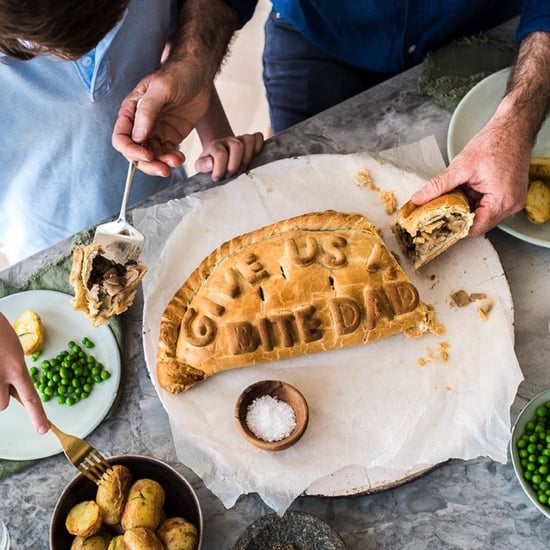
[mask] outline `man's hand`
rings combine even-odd
[[[180,143],[196,126],[209,108],[215,75],[226,53],[230,40],[240,21],[238,12],[223,0],[186,0],[181,7],[179,27],[175,35],[165,49],[161,66],[141,81],[122,103],[113,132],[112,142],[114,147],[128,159],[138,161],[138,168],[150,175],[168,176],[171,168],[177,167],[183,164],[185,157],[177,148]]]
[[[177,148],[183,139],[192,131],[208,109],[211,95],[211,87],[199,85],[192,66],[183,62],[166,62],[160,68],[143,79],[122,103],[114,128],[112,142],[114,147],[130,160],[139,161],[138,166],[146,174],[167,177],[171,169],[182,165],[186,157]]]
[[[508,120],[497,117],[491,121],[475,136],[470,141],[445,170],[432,179],[419,191],[412,196],[411,200],[416,204],[423,204],[460,186],[468,197],[475,213],[474,222],[469,235],[475,237],[481,236],[510,215],[521,210],[525,205],[528,181],[528,172],[531,147]]]
[[[11,385],[16,389],[22,402],[26,408],[37,433],[44,434],[49,430],[48,421],[39,396],[28,373],[21,345],[15,332],[6,318],[0,312],[0,412],[8,406],[10,398],[9,390]]]
[[[505,95],[494,114],[487,124],[452,161],[448,168],[431,180],[418,192],[410,198],[415,204],[421,205],[438,196],[460,186],[468,196],[475,209],[474,223],[470,231],[470,236],[481,236],[508,216],[522,209],[525,205],[527,191],[529,162],[535,138],[550,107],[550,81],[547,76],[550,72],[550,32],[535,32],[526,36],[521,44],[516,62],[512,70]]]

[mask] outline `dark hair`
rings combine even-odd
[[[0,0],[0,52],[18,59],[27,60],[44,53],[49,53],[70,59],[79,58],[95,47],[100,40],[113,28],[123,15],[129,0]]]

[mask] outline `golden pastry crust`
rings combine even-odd
[[[130,260],[124,265],[115,263],[103,256],[103,250],[99,244],[93,243],[85,246],[75,246],[73,253],[73,260],[70,273],[69,280],[75,291],[75,295],[72,300],[73,308],[84,313],[90,320],[94,326],[99,326],[108,322],[113,316],[121,314],[129,308],[133,303],[138,286],[147,271],[147,267],[138,261]]]
[[[168,303],[161,320],[157,361],[157,375],[160,386],[171,393],[180,393],[217,372],[264,362],[370,342],[401,332],[416,336],[440,326],[436,323],[433,308],[421,302],[416,289],[378,234],[375,227],[364,215],[324,211],[288,219],[237,237],[223,244],[204,259]]]
[[[415,269],[418,269],[432,260],[461,239],[467,236],[470,228],[473,223],[474,215],[471,211],[467,198],[462,191],[456,190],[439,197],[421,206],[416,205],[409,200],[400,208],[390,226],[397,240],[404,251],[413,263]]]

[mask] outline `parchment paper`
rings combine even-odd
[[[226,184],[183,199],[134,213],[134,222],[148,239],[143,261],[151,268],[144,282],[144,349],[151,377],[170,420],[178,458],[196,472],[229,509],[241,494],[255,492],[280,515],[299,494],[326,477],[355,466],[387,478],[452,458],[471,459],[482,455],[506,463],[510,424],[509,408],[523,377],[513,350],[512,302],[499,260],[487,239],[464,239],[421,271],[415,274],[401,253],[402,262],[424,302],[433,304],[447,331],[443,336],[425,335],[415,340],[399,334],[375,343],[224,372],[207,379],[183,394],[171,395],[157,387],[155,360],[160,318],[169,299],[203,258],[227,239],[286,218],[325,209],[364,213],[378,226],[389,249],[400,252],[388,226],[390,219],[378,192],[357,185],[353,178],[359,169],[367,169],[378,188],[394,192],[400,205],[426,181],[417,175],[364,153],[348,155],[316,155],[278,161],[258,168]],[[239,393],[253,381],[276,378],[290,382],[301,390],[310,405],[310,422],[304,437],[293,448],[276,453],[261,451],[241,438],[232,413]],[[434,140],[430,139],[384,154],[426,178],[442,169],[443,162]],[[451,305],[450,294],[457,290],[485,293],[494,304],[487,321],[480,320],[475,303],[461,309]],[[449,344],[447,362],[438,357],[443,344]]]

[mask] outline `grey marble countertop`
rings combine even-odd
[[[469,461],[451,460],[416,480],[390,490],[370,495],[330,498],[305,496],[297,499],[289,509],[309,512],[328,522],[341,536],[349,550],[388,549],[479,549],[546,548],[550,537],[550,522],[532,506],[516,479],[511,462],[500,464],[484,458]],[[268,140],[255,165],[291,156],[318,153],[376,152],[434,135],[444,153],[450,114],[430,98],[418,92],[419,66]],[[87,439],[107,455],[126,454],[152,455],[171,464],[192,482],[202,505],[205,533],[202,550],[230,550],[242,531],[255,520],[272,512],[255,494],[243,496],[228,511],[194,473],[176,460],[168,420],[148,377],[141,342],[141,315],[142,299],[139,295],[134,307],[122,317],[126,333],[120,401],[113,415],[102,423]],[[534,246],[495,229],[488,236],[499,254],[510,284],[515,310],[515,348],[525,379],[521,384],[511,411],[512,421],[526,401],[550,385],[550,338],[549,333],[550,303],[550,249]],[[25,471],[2,480],[0,487],[0,518],[7,523],[12,539],[12,549],[47,549],[49,524],[54,506],[63,486],[76,474],[62,454],[43,460]],[[47,264],[69,250],[70,241],[66,241],[0,273],[4,280],[19,285],[39,267]],[[208,177],[194,176],[183,184],[166,190],[139,206],[146,206],[203,189],[209,185]]]

